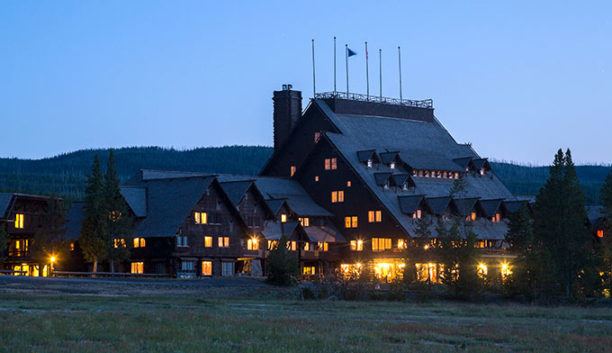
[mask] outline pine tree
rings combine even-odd
[[[405,284],[409,284],[413,283],[417,280],[416,271],[416,265],[417,259],[423,259],[424,256],[423,251],[423,245],[428,244],[431,238],[430,222],[425,216],[420,218],[415,221],[415,237],[406,244],[405,257],[405,266],[403,272],[403,280]]]
[[[65,222],[64,211],[61,200],[56,197],[51,197],[47,203],[47,209],[41,217],[41,221],[42,227],[38,228],[34,234],[30,247],[30,257],[41,266],[50,262],[50,257],[53,256],[60,261],[66,258],[67,250],[67,245],[64,240],[65,228]]]
[[[536,250],[540,259],[537,273],[545,276],[539,280],[539,294],[549,298],[561,295],[568,299],[576,299],[589,288],[584,287],[584,281],[579,281],[581,274],[592,272],[592,242],[586,224],[586,213],[582,191],[580,187],[569,149],[565,155],[559,150],[551,167],[549,178],[538,194],[536,201],[534,227],[535,243],[540,248]]]
[[[9,237],[6,229],[6,225],[2,223],[0,223],[0,259],[2,259],[6,256],[6,252],[8,247]]]
[[[277,247],[270,251],[267,259],[268,271],[267,281],[272,284],[284,286],[290,285],[295,283],[297,275],[299,271],[299,265],[297,257],[287,249],[287,237],[283,235],[278,242]]]
[[[123,246],[114,247],[113,238],[117,236],[125,236],[131,231],[132,221],[125,202],[120,191],[120,181],[116,169],[116,164],[113,150],[111,149],[108,157],[107,168],[104,179],[104,210],[106,214],[106,227],[108,243],[108,257],[112,273],[115,269],[115,263],[129,258],[129,250]]]
[[[606,287],[609,291],[611,289],[612,277],[612,237],[610,236],[612,233],[612,170],[606,178],[601,191],[601,201],[603,206],[604,220],[603,229],[604,227],[604,237],[600,241],[599,248],[601,256],[601,272],[605,273]]]
[[[547,274],[543,273],[538,273],[539,269],[545,267],[538,262],[541,260],[540,253],[543,249],[541,245],[537,243],[534,237],[533,224],[533,220],[527,205],[524,205],[520,210],[512,214],[508,217],[509,221],[509,227],[506,239],[509,245],[511,252],[518,255],[513,264],[513,274],[508,278],[504,284],[510,294],[522,294],[530,298],[534,297],[537,283]]]
[[[477,265],[478,259],[475,246],[477,238],[475,234],[470,230],[466,229],[465,237],[462,237],[460,224],[458,219],[455,219],[449,229],[441,232],[439,253],[440,255],[440,261],[443,265],[442,277],[442,283],[445,284],[451,297],[462,299],[474,299],[480,292],[483,285],[483,279],[480,279],[477,274]]]
[[[105,260],[108,254],[108,245],[111,241],[108,239],[107,222],[107,213],[105,212],[104,191],[104,184],[98,156],[96,156],[93,163],[91,175],[89,176],[87,184],[85,202],[85,218],[82,225],[81,234],[79,243],[86,261],[92,262],[92,272],[97,272],[98,265],[101,261]]]

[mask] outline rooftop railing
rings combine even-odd
[[[372,95],[367,95],[355,93],[337,92],[324,92],[315,94],[315,98],[320,99],[344,99],[368,102],[407,106],[414,107],[422,108],[426,108],[433,109],[433,99],[419,100],[413,100],[393,98],[376,96]]]

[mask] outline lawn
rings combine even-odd
[[[113,284],[104,290],[90,291],[88,286],[74,283],[80,290],[63,290],[71,285],[51,286],[22,285],[0,283],[0,352],[284,352],[565,352],[612,352],[612,308],[540,307],[511,304],[499,305],[482,305],[446,302],[418,303],[376,302],[308,301],[274,298],[274,289],[262,287],[252,295],[225,298],[207,288],[189,287],[170,290],[126,291],[123,286]]]

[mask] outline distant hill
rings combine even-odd
[[[263,146],[227,146],[179,150],[156,147],[137,147],[121,148],[115,150],[120,177],[125,180],[138,170],[143,168],[237,174],[256,175],[272,153],[272,148]],[[21,192],[60,195],[69,199],[82,199],[84,186],[93,159],[96,154],[105,162],[108,154],[107,148],[78,151],[38,160],[7,158],[0,158],[0,191],[9,192]],[[500,162],[492,163],[494,171],[515,195],[535,195],[548,176],[548,167],[532,167]],[[605,177],[612,168],[603,166],[578,166],[577,171],[589,204],[599,203],[599,191]]]

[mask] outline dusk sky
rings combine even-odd
[[[460,142],[471,142],[481,155],[494,159],[536,164],[548,164],[559,147],[572,148],[576,162],[612,164],[612,4],[608,1],[571,2],[557,1],[485,1],[479,2],[431,1],[355,2],[306,1],[299,5],[285,1],[37,1],[9,0],[0,2],[0,118],[3,124],[0,157],[41,158],[85,148],[153,145],[180,148],[229,145],[272,145],[272,91],[289,82],[307,98],[312,97],[311,38],[316,39],[317,91],[333,90],[333,35],[338,36],[338,86],[345,87],[343,47],[346,42],[358,55],[350,59],[351,91],[366,93],[363,41],[369,42],[371,91],[378,92],[378,47],[383,49],[383,96],[398,97],[397,45],[402,47],[404,98],[433,98],[437,117]]]

